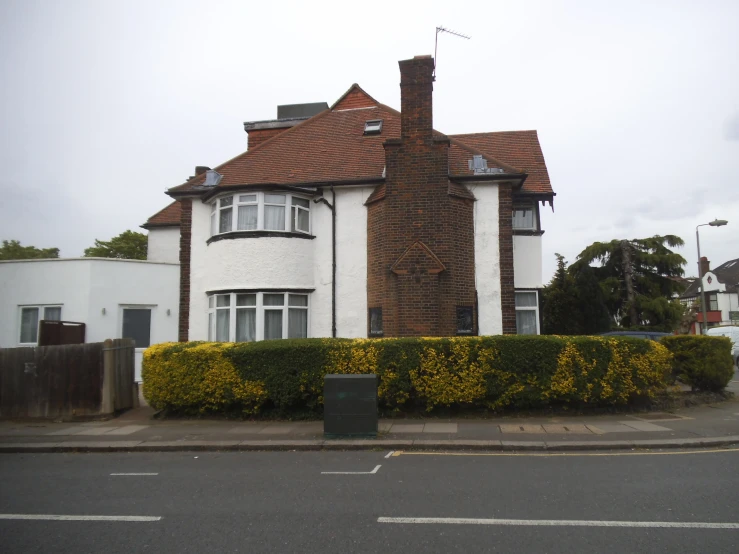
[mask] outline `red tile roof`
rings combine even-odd
[[[149,218],[145,224],[140,226],[146,229],[154,227],[176,226],[180,226],[181,206],[180,202],[175,201]]]
[[[400,112],[377,102],[357,85],[353,86],[330,108],[260,144],[259,148],[247,151],[215,168],[223,177],[219,186],[281,184],[286,185],[378,179],[382,179],[385,166],[384,142],[391,138],[400,138]],[[472,176],[467,164],[474,154],[481,154],[487,159],[489,167],[501,167],[508,173],[527,172],[528,176],[523,186],[523,192],[553,195],[536,131],[515,131],[499,133],[482,133],[450,136],[450,175],[455,176]],[[201,175],[168,190],[173,193],[189,191],[203,183],[205,176]],[[375,135],[364,135],[364,122],[373,119],[383,119],[382,133]]]

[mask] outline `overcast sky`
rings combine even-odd
[[[243,121],[275,118],[277,104],[325,101],[332,104],[355,81],[381,102],[400,109],[398,60],[433,53],[435,28],[439,24],[472,36],[472,40],[440,35],[434,96],[434,127],[445,134],[537,128],[555,193],[554,211],[543,209],[545,283],[554,271],[556,251],[572,262],[584,247],[595,241],[676,233],[685,240],[686,275],[696,274],[695,226],[720,217],[731,221],[725,228],[701,228],[702,251],[715,266],[739,254],[739,1],[588,1],[370,2],[134,1],[0,1],[0,239],[16,239],[27,245],[60,248],[62,257],[77,257],[97,238],[106,240],[127,229],[134,229],[170,201],[163,190],[182,183],[197,165],[214,166],[247,149]]]

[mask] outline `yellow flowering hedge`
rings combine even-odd
[[[326,374],[377,374],[380,407],[385,412],[430,411],[438,407],[503,409],[544,407],[549,405],[598,406],[627,404],[638,398],[650,398],[665,388],[672,366],[672,355],[666,347],[656,342],[630,338],[542,336],[492,336],[484,337],[397,339],[300,339],[231,344],[211,343],[172,343],[157,345],[145,351],[143,374],[145,397],[153,407],[182,413],[239,412],[251,414],[265,413],[287,416],[321,415],[323,407],[323,382]]]

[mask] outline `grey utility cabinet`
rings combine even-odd
[[[324,381],[324,434],[331,436],[376,436],[378,428],[377,401],[377,376],[373,374],[357,375],[327,374]]]

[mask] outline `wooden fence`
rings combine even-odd
[[[133,407],[134,399],[134,342],[130,339],[108,340],[103,343],[96,343],[25,348],[0,349],[0,418],[6,419],[21,418],[38,418],[71,419],[75,417],[105,415]]]

